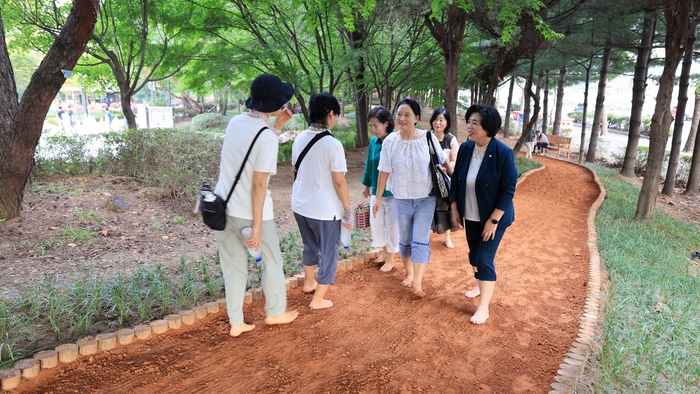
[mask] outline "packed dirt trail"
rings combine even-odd
[[[289,307],[299,309],[300,317],[289,326],[265,326],[262,300],[245,306],[245,320],[258,328],[237,338],[230,338],[227,317],[223,311],[188,328],[175,331],[59,366],[35,379],[22,382],[16,393],[271,393],[397,393],[416,392],[443,393],[547,393],[560,364],[574,340],[583,311],[588,279],[587,216],[600,191],[590,172],[573,164],[544,157],[535,157],[547,167],[532,173],[518,185],[515,197],[516,222],[506,233],[496,258],[498,281],[490,309],[491,317],[484,325],[469,324],[478,300],[465,298],[464,292],[476,284],[467,259],[467,247],[463,230],[453,234],[454,249],[445,248],[442,235],[432,235],[432,256],[424,280],[425,299],[415,299],[410,289],[400,285],[405,272],[401,266],[388,273],[379,272],[379,263],[340,272],[327,295],[334,303],[333,308],[313,311],[308,308],[311,297],[298,288],[289,291]]]

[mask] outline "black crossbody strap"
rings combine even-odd
[[[431,156],[435,156],[436,161],[437,161],[437,157],[436,152],[431,136],[432,132],[428,131],[427,130],[426,134],[428,142],[429,148],[429,153]]]
[[[250,154],[255,143],[258,138],[263,131],[269,127],[263,126],[258,132],[255,136],[246,154],[242,164],[236,176],[232,186],[225,200],[224,205],[225,207],[231,197],[234,190],[241,176],[243,170]]]
[[[323,137],[331,135],[330,131],[327,130],[314,136],[301,153],[296,162],[293,166],[298,170],[303,159],[314,144]]]

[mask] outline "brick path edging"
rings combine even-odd
[[[61,344],[53,350],[47,350],[36,353],[33,357],[17,361],[12,367],[0,370],[0,390],[5,391],[13,390],[18,387],[21,381],[37,377],[43,371],[76,361],[82,356],[104,352],[136,342],[150,339],[155,335],[159,335],[167,332],[184,328],[211,315],[215,315],[226,310],[226,298],[221,298],[216,301],[206,303],[178,313],[165,316],[163,319],[153,321],[147,324],[139,324],[131,328],[121,329],[115,332],[101,333],[91,337],[82,338],[75,343]],[[338,271],[348,270],[363,265],[378,256],[379,249],[372,249],[363,254],[358,254],[338,261]],[[255,300],[262,299],[262,289],[258,287],[247,291],[244,300],[244,304],[250,304]],[[303,286],[305,275],[300,274],[286,278],[286,289]]]
[[[588,290],[586,298],[584,312],[579,320],[579,327],[577,336],[554,377],[549,394],[555,394],[574,393],[578,382],[585,370],[588,361],[596,345],[595,338],[598,333],[598,326],[602,324],[605,298],[605,290],[602,284],[604,279],[604,263],[600,257],[597,245],[598,236],[596,231],[595,222],[597,212],[605,200],[606,191],[597,174],[594,170],[580,164],[561,159],[555,159],[583,167],[591,173],[600,190],[600,194],[590,208],[587,220],[589,260]],[[530,174],[545,168],[543,163],[542,167],[528,171],[521,176],[518,183],[522,181]]]

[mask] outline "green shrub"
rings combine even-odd
[[[193,118],[198,115],[199,115],[199,111],[195,109],[182,107],[175,107],[173,111],[174,112],[174,116],[176,119],[189,118]]]
[[[191,131],[220,130],[225,130],[226,127],[231,117],[232,116],[224,116],[217,113],[205,113],[196,116],[192,119],[191,126]]]
[[[194,199],[201,181],[208,180],[212,183],[217,179],[219,167],[220,154],[223,141],[221,133],[179,131],[175,129],[128,129],[122,132],[110,133],[112,140],[107,142],[99,155],[110,158],[108,168],[110,173],[140,178],[145,180],[150,184],[163,188],[171,196],[177,198]]]

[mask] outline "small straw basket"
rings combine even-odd
[[[364,196],[360,203],[356,206],[354,210],[355,222],[356,227],[361,229],[370,227],[370,205]]]

